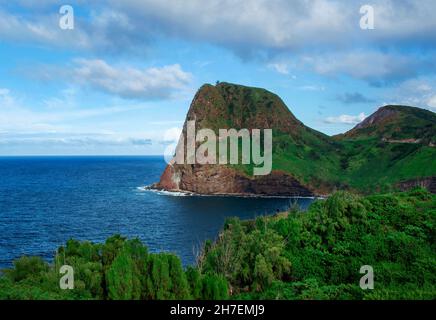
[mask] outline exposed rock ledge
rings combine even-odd
[[[409,180],[400,182],[397,185],[400,190],[405,191],[409,190],[415,187],[421,187],[426,188],[430,192],[434,194],[436,194],[436,177],[425,177],[427,178],[422,178]]]
[[[270,175],[253,177],[248,177],[237,171],[224,166],[210,165],[194,166],[196,165],[180,165],[176,164],[167,166],[159,182],[151,186],[151,188],[179,192],[190,192],[198,194],[211,195],[226,195],[249,196],[256,196],[260,197],[265,196],[294,196],[309,197],[317,195],[306,187],[301,185],[295,178],[285,173],[278,171],[273,171]]]

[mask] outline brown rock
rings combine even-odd
[[[436,194],[436,177],[428,177],[424,178],[421,178],[404,181],[398,183],[397,186],[401,191],[406,191],[411,189],[415,187],[421,187],[425,188],[430,192]]]
[[[235,195],[248,196],[252,195],[263,196],[313,196],[314,192],[302,185],[293,177],[283,172],[278,171],[274,171],[269,175],[253,177],[249,177],[235,170],[223,165],[181,165],[176,164],[167,166],[159,182],[152,187],[172,191],[183,191],[201,194],[228,195]]]

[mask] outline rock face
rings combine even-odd
[[[278,171],[273,171],[270,175],[260,176],[254,178],[248,177],[235,170],[225,166],[211,165],[168,165],[165,170],[161,178],[159,183],[155,185],[155,188],[173,191],[186,191],[201,194],[230,195],[252,196],[250,195],[267,196],[312,196],[315,194],[306,187],[302,185],[295,179],[288,174]]]
[[[425,178],[415,179],[399,182],[397,185],[400,190],[405,191],[409,190],[415,187],[420,187],[425,188],[431,192],[432,193],[436,194],[436,177],[429,177]]]
[[[399,112],[399,111],[395,109],[391,109],[388,107],[382,107],[375,113],[365,119],[360,123],[356,125],[355,130],[362,129],[376,125],[379,126],[384,123],[389,121],[390,119],[394,119],[398,116]],[[353,130],[349,132],[350,135],[353,131]]]

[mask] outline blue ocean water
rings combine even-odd
[[[226,217],[237,216],[244,219],[272,213],[288,208],[293,200],[289,199],[274,199],[186,196],[165,195],[142,190],[142,186],[157,182],[166,165],[162,157],[125,157],[0,157],[0,268],[9,267],[14,259],[24,255],[34,255],[41,256],[48,260],[52,258],[56,249],[71,238],[96,242],[103,242],[107,237],[118,233],[130,238],[138,237],[147,245],[152,252],[167,251],[175,253],[180,256],[184,265],[194,263],[194,249],[207,239],[215,239]],[[298,199],[299,207],[306,208],[312,199]]]

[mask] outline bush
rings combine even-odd
[[[199,273],[197,269],[189,268],[185,273],[179,258],[175,255],[163,253],[159,254],[149,254],[146,247],[137,239],[129,240],[117,235],[107,239],[104,244],[95,244],[73,240],[69,240],[64,247],[60,247],[54,259],[54,264],[50,266],[40,258],[32,257],[23,257],[15,261],[13,269],[5,271],[5,276],[0,277],[0,299],[107,299],[120,300],[143,299],[189,299],[193,297],[202,300],[204,292],[209,297],[227,297],[222,293],[227,286],[222,277],[205,277]],[[60,290],[59,285],[60,276],[59,267],[65,264],[72,265],[74,272],[74,290]],[[192,285],[188,285],[188,278],[193,281]]]
[[[228,298],[228,287],[226,279],[223,276],[207,274],[202,278],[202,299],[207,300],[223,300]]]
[[[42,272],[47,272],[49,268],[47,263],[39,257],[29,257],[23,256],[13,262],[14,268],[8,272],[8,270],[6,273],[10,278],[13,282],[18,282],[24,279],[29,278],[37,278]]]

